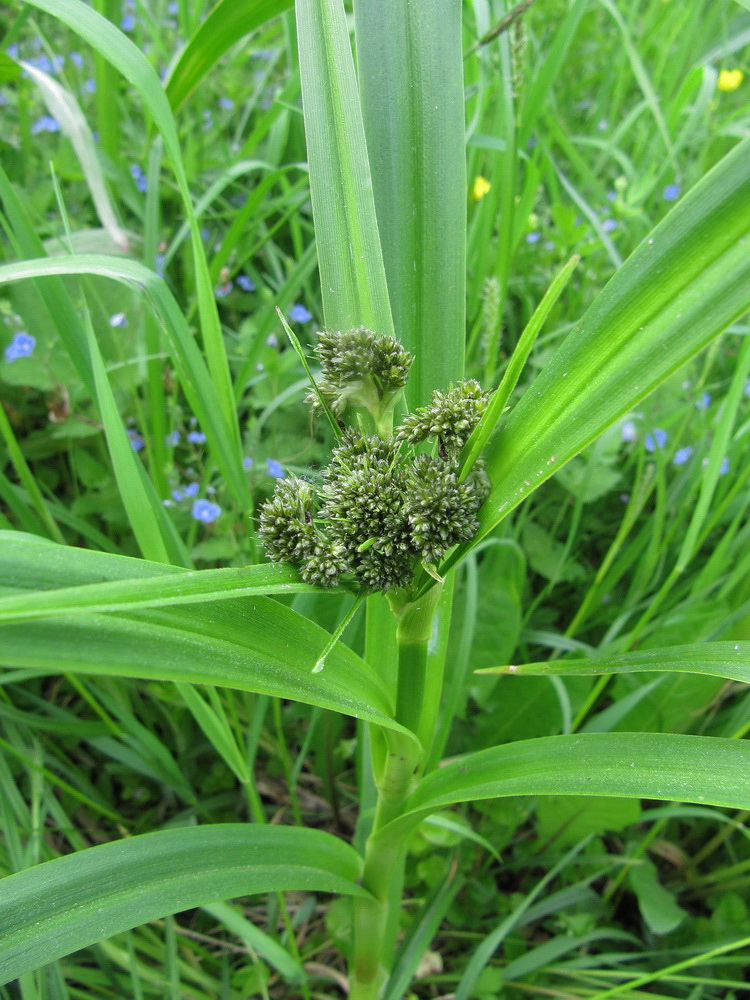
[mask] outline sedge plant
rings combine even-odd
[[[159,336],[237,506],[249,511],[236,402],[253,360],[246,357],[233,381],[174,117],[207,72],[201,50],[217,60],[235,37],[225,0],[196,31],[164,87],[137,47],[80,0],[30,0],[29,6],[57,17],[97,50],[102,79],[113,69],[123,74],[144,100],[175,178],[186,221],[201,337],[200,348],[167,284],[153,269],[120,257],[92,254],[45,256],[11,184],[0,174],[0,195],[19,260],[0,266],[2,283],[35,282],[49,315],[65,317],[60,333],[80,378],[98,409],[122,499],[142,558],[64,545],[41,492],[30,489],[29,531],[4,530],[0,550],[0,645],[3,668],[174,682],[203,729],[216,728],[220,712],[197,695],[193,684],[294,701],[356,719],[362,784],[355,842],[310,827],[266,825],[254,799],[255,823],[202,823],[132,836],[24,868],[0,881],[0,969],[6,982],[129,928],[193,907],[222,913],[220,901],[245,894],[308,890],[339,893],[354,900],[347,986],[351,1000],[398,1000],[415,965],[393,967],[401,916],[407,839],[425,818],[464,801],[535,795],[637,797],[750,809],[750,751],[741,738],[663,733],[577,732],[504,743],[441,763],[453,697],[442,698],[457,567],[493,538],[498,526],[544,483],[743,315],[750,306],[750,139],[734,146],[638,247],[555,350],[519,399],[514,394],[534,341],[577,264],[572,259],[541,298],[501,374],[495,332],[484,345],[483,384],[465,377],[467,266],[464,52],[460,0],[354,0],[356,72],[344,0],[296,0],[294,11],[309,175],[324,321],[315,350],[322,374],[309,398],[335,443],[318,477],[287,476],[257,513],[258,537],[271,560],[196,572],[127,436],[89,314],[60,279],[107,276],[147,297]],[[504,673],[611,675],[630,670],[700,674],[745,683],[750,679],[750,644],[742,634],[729,641],[631,651],[646,624],[645,616],[616,654],[521,665],[496,664]],[[499,46],[502,79],[494,111],[505,135],[504,162],[514,164],[515,142],[531,133],[555,72],[547,65],[521,105],[514,100],[512,37],[484,22],[487,5],[475,4],[474,35]],[[341,595],[367,608],[362,656],[340,641],[346,620],[332,633],[284,602],[289,595]],[[491,291],[496,325],[506,308],[518,180],[508,172],[500,183],[498,253]],[[467,998],[503,933],[502,925],[467,964],[454,995]],[[246,32],[290,5],[247,1],[234,16]],[[574,0],[549,60],[560,60],[586,4]],[[8,421],[0,427],[21,483],[34,481]],[[700,502],[710,505],[721,456],[712,459]],[[224,741],[225,759],[244,782],[247,763]]]

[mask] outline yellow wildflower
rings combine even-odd
[[[740,85],[744,77],[744,73],[738,69],[730,70],[722,69],[719,74],[717,87],[720,91],[729,92],[736,90]]]
[[[491,187],[490,182],[480,174],[475,179],[472,190],[471,196],[473,201],[478,201],[488,193]]]

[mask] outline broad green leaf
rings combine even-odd
[[[687,194],[620,268],[515,407],[490,444],[486,460],[494,489],[480,513],[481,526],[476,540],[456,550],[443,569],[450,566],[549,477],[750,308],[750,258],[746,243],[750,227],[750,139],[738,144]]]
[[[266,22],[292,6],[294,0],[220,0],[188,41],[171,69],[165,84],[166,94],[173,111],[177,113],[187,102],[206,76],[226,52],[246,35],[260,27]]]
[[[553,841],[556,847],[567,847],[590,835],[621,830],[637,822],[641,815],[641,805],[638,799],[600,797],[596,796],[539,797],[536,812],[538,834],[542,842]]]
[[[331,638],[328,632],[276,601],[259,595],[211,604],[104,615],[84,610],[70,616],[0,625],[0,646],[3,666],[222,686],[297,700],[362,718],[400,733],[404,730],[393,721],[391,698],[372,668],[340,642],[329,652],[323,672],[312,674],[313,666]],[[0,588],[33,602],[35,590],[50,591],[69,582],[79,586],[114,580],[142,578],[148,587],[154,578],[167,576],[165,565],[62,546],[29,535],[16,539],[13,532],[0,533]],[[201,577],[175,567],[173,580]]]
[[[365,895],[356,883],[361,871],[361,859],[347,843],[322,831],[266,825],[222,824],[159,831],[83,850],[19,872],[0,881],[0,981],[7,982],[65,955],[143,923],[174,913],[237,896],[274,891],[301,890]]]
[[[407,812],[376,835],[388,839],[400,836],[425,815],[458,802],[517,795],[586,795],[645,798],[706,803],[740,809],[750,809],[750,745],[748,741],[673,734],[599,733],[555,736],[511,743],[463,756],[429,773],[421,782],[408,801]]]
[[[406,393],[410,408],[427,404],[433,389],[443,389],[463,375],[465,340],[466,206],[466,176],[461,0],[424,0],[406,5],[402,0],[354,0],[354,8],[362,109],[381,243],[396,334],[414,358]]]
[[[638,672],[670,672],[699,674],[750,683],[750,642],[712,642],[662,648],[639,649],[625,654],[603,655],[590,658],[562,660],[515,665],[498,666],[477,671],[483,674],[553,675],[560,674],[572,676]]]
[[[660,935],[668,933],[680,925],[688,913],[678,905],[673,894],[660,884],[657,867],[647,858],[640,858],[629,871],[628,879],[631,889],[636,896],[642,917],[652,934]]]
[[[357,85],[343,0],[296,0],[301,82],[311,190],[325,320],[329,328],[344,330],[364,324],[380,334],[393,334],[393,325],[373,199],[372,185]]]
[[[248,487],[242,467],[240,451],[216,407],[212,403],[216,395],[212,380],[197,344],[177,303],[164,281],[153,271],[134,261],[103,255],[71,255],[59,258],[45,258],[4,265],[0,269],[0,284],[32,278],[51,276],[90,274],[108,278],[145,290],[161,325],[189,404],[208,440],[218,465],[238,501],[244,505]]]

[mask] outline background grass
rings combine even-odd
[[[136,278],[123,284],[97,273],[16,282],[1,289],[0,350],[22,330],[36,339],[30,356],[0,361],[0,525],[89,548],[200,567],[237,567],[261,560],[251,515],[281,473],[314,471],[329,452],[329,432],[300,405],[308,386],[293,351],[287,349],[275,311],[278,305],[308,346],[323,319],[307,177],[294,18],[288,9],[224,51],[188,97],[174,97],[175,119],[157,82],[199,26],[208,4],[96,3],[153,69],[146,93],[56,20],[25,4],[3,12],[1,138],[2,262],[78,253],[117,255]],[[476,668],[581,653],[750,637],[748,326],[743,320],[557,475],[491,534],[458,570],[442,727],[442,757],[523,738],[569,732],[648,731],[738,737],[750,727],[750,697],[740,685],[699,676],[527,677],[474,676]],[[467,373],[493,384],[554,275],[574,252],[582,260],[536,342],[518,396],[620,263],[675,202],[750,129],[746,79],[734,90],[718,89],[720,70],[749,70],[750,12],[727,0],[611,2],[607,0],[539,0],[512,28],[465,59],[468,186]],[[406,991],[414,961],[430,946],[412,990],[420,997],[557,995],[595,998],[607,992],[703,998],[739,997],[748,961],[750,856],[744,814],[680,804],[518,798],[476,803],[425,822],[410,844],[409,912],[426,903],[398,956]],[[243,692],[7,671],[0,687],[0,866],[5,874],[84,846],[165,827],[236,821],[303,823],[349,836],[357,819],[355,730],[340,716]],[[340,985],[349,903],[301,893],[197,910],[123,934],[0,989],[4,998],[332,996]],[[352,598],[303,594],[283,599],[329,630]],[[504,5],[464,4],[465,52],[504,14]],[[49,76],[67,94],[68,118],[50,99],[37,74]],[[354,623],[346,641],[361,652],[364,628]],[[186,199],[196,210],[191,245]],[[306,966],[311,985],[298,985],[300,964]]]

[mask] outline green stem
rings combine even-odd
[[[406,852],[404,838],[383,838],[375,835],[402,813],[415,784],[418,769],[428,753],[432,738],[437,707],[426,703],[425,695],[436,689],[428,684],[427,672],[429,645],[441,588],[437,585],[417,601],[399,601],[398,597],[390,595],[391,608],[397,617],[398,673],[395,719],[420,737],[421,747],[412,740],[397,733],[387,733],[388,750],[381,772],[376,776],[378,799],[372,832],[366,843],[362,885],[371,892],[371,898],[354,900],[354,950],[350,982],[349,1000],[378,1000],[389,975],[398,927]]]
[[[442,585],[435,585],[420,598],[401,607],[391,606],[398,619],[397,638],[399,657],[398,680],[396,702],[396,720],[416,734],[428,757],[434,733],[435,718],[438,706],[431,703],[433,699],[425,696],[434,689],[427,676],[429,643],[432,633],[435,613],[442,591]]]
[[[406,853],[405,845],[402,840],[376,840],[374,835],[402,812],[412,786],[420,755],[417,746],[411,741],[397,742],[389,739],[389,751],[379,786],[379,795],[373,831],[366,844],[363,885],[371,894],[370,898],[356,899],[354,905],[354,951],[350,979],[349,1000],[378,1000],[389,975],[398,923]]]

